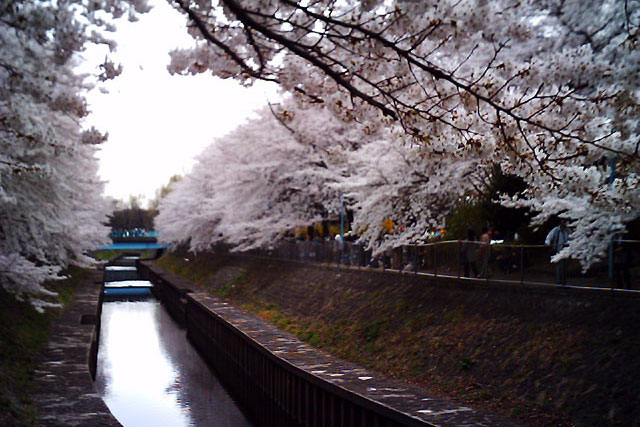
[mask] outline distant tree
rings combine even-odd
[[[116,200],[112,203],[112,211],[108,215],[108,220],[107,225],[113,230],[132,230],[136,229],[145,230],[154,230],[154,217],[157,213],[154,209],[148,208],[142,208],[144,197],[143,195],[130,195],[128,201]]]
[[[141,209],[143,196],[141,195],[130,195],[129,198],[127,205],[128,209]]]
[[[533,237],[529,225],[530,212],[525,208],[505,207],[500,202],[500,198],[504,195],[511,197],[523,194],[527,188],[526,182],[520,177],[503,173],[499,165],[494,165],[491,169],[475,172],[471,178],[474,189],[455,202],[453,209],[447,216],[446,227],[450,237],[464,240],[467,236],[468,229],[473,229],[478,234],[482,227],[494,226],[502,239],[513,239],[516,233],[526,242],[539,244],[546,234],[537,237],[538,241]]]
[[[153,215],[154,211],[138,208],[127,208],[129,209],[117,210],[108,215],[109,219],[109,226],[114,230],[132,230],[136,229],[145,230],[153,230],[154,226]]]

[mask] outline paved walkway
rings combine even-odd
[[[53,326],[48,344],[43,353],[43,361],[35,372],[35,383],[32,399],[38,410],[41,426],[117,426],[121,425],[112,415],[102,399],[94,388],[89,366],[91,352],[101,287],[102,273],[96,271],[76,288],[74,299],[66,308]]]

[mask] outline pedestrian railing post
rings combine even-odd
[[[525,283],[524,282],[524,246],[520,246],[520,260],[521,284]]]
[[[611,289],[615,287],[613,276],[614,276],[613,270],[614,272],[614,244],[615,234],[611,237],[611,241],[609,242],[608,249],[608,277]]]
[[[457,254],[458,254],[457,269],[457,277],[459,278],[461,277],[462,251],[462,243],[459,239],[457,242],[458,249]]]
[[[486,270],[484,275],[484,279],[487,281],[489,277],[490,266],[489,268],[489,266],[491,262],[492,256],[491,251],[492,253],[491,243],[489,242],[486,250],[487,250]]]
[[[436,248],[437,244],[434,244],[430,247],[432,248],[433,266],[434,276],[438,277],[437,276],[437,253]]]
[[[324,242],[322,242],[322,259],[323,263],[328,264],[327,247],[326,241]]]

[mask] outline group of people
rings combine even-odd
[[[311,230],[307,235],[308,248],[303,244],[303,257],[315,258],[321,248],[314,247],[322,242],[331,241],[332,251],[341,264],[362,265],[368,264],[373,267],[393,268],[412,271],[421,265],[420,260],[425,254],[416,249],[415,253],[411,252],[411,248],[404,247],[390,248],[372,257],[371,251],[365,249],[355,241],[356,236],[351,233],[342,236],[338,234],[334,237],[326,240]],[[463,268],[465,277],[482,278],[490,278],[490,262],[492,257],[491,245],[500,235],[494,227],[483,227],[478,239],[475,230],[469,229],[467,235],[460,248],[460,263]],[[614,269],[616,274],[616,281],[620,287],[631,287],[629,274],[631,254],[629,245],[625,246],[624,241],[614,240],[612,245]],[[526,253],[516,247],[506,245],[500,248],[491,265],[495,265],[505,273],[518,272],[526,261]],[[567,220],[561,219],[559,224],[550,230],[545,239],[545,244],[550,250],[551,259],[568,245],[570,234]],[[567,257],[551,261],[555,266],[556,284],[567,285]]]
[[[487,278],[489,274],[489,263],[491,251],[490,246],[492,241],[496,235],[496,231],[494,227],[484,227],[478,241],[474,230],[469,229],[467,235],[467,239],[463,242],[461,250],[461,262],[464,269],[464,276],[468,277]],[[569,239],[569,232],[566,220],[561,220],[560,224],[552,229],[548,234],[545,240],[545,244],[550,247],[552,256],[561,251],[566,245]],[[561,259],[556,262],[556,283],[566,285],[566,277],[567,259]],[[512,262],[508,259],[509,263],[505,264],[503,268],[508,269]],[[504,256],[505,259],[509,257]]]
[[[145,229],[136,228],[132,229],[113,229],[110,234],[110,237],[122,238],[131,237],[143,237],[147,236],[149,232]]]

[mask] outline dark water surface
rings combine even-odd
[[[103,305],[96,386],[114,416],[125,426],[251,426],[248,420],[187,340],[185,331],[180,329],[154,297],[134,301],[105,301]]]

